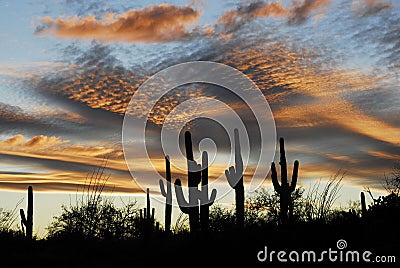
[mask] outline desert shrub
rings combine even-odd
[[[19,214],[17,213],[19,205],[23,202],[20,200],[13,209],[8,209],[0,208],[0,236],[3,237],[9,237],[22,236],[22,232],[17,228],[16,223]]]
[[[190,229],[189,226],[189,217],[185,214],[181,212],[176,220],[175,224],[172,226],[171,230],[173,234],[188,234]]]
[[[256,214],[258,224],[267,223],[279,224],[280,204],[280,198],[279,194],[275,191],[270,191],[265,188],[260,188],[253,194],[249,197],[247,202],[247,206],[249,210]],[[294,221],[300,221],[302,218],[303,209],[302,208],[304,202],[303,197],[304,189],[300,187],[293,192],[291,194],[293,205],[293,215]]]
[[[326,223],[330,221],[334,215],[336,210],[334,207],[334,204],[339,196],[339,193],[342,187],[341,183],[345,173],[339,170],[335,175],[331,176],[321,191],[321,181],[319,181],[311,187],[309,189],[305,195],[302,206],[302,216],[304,221],[311,222],[315,222]]]
[[[90,202],[67,207],[68,206],[62,206],[62,211],[60,215],[55,217],[53,222],[47,227],[48,234],[48,238],[63,237],[77,237],[84,238],[107,239],[126,239],[138,237],[140,235],[138,210],[135,202],[131,202],[120,208],[116,207],[110,199],[101,198],[94,202]]]
[[[135,202],[130,202],[118,208],[114,203],[112,199],[104,196],[103,191],[110,176],[105,176],[104,171],[108,160],[104,160],[101,166],[93,171],[90,176],[88,175],[80,197],[76,199],[76,204],[68,206],[63,205],[62,210],[60,215],[54,217],[54,219],[47,228],[47,238],[72,237],[80,238],[103,239],[128,239],[138,237],[141,233],[139,211]]]

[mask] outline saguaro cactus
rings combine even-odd
[[[175,180],[175,190],[178,204],[182,212],[189,215],[190,233],[195,233],[199,231],[201,226],[205,232],[208,228],[208,221],[209,207],[214,201],[216,197],[216,191],[214,188],[209,199],[208,196],[208,168],[201,170],[201,166],[194,161],[193,154],[191,135],[189,131],[185,131],[185,142],[188,171],[189,202],[187,202],[184,197],[180,178]],[[202,162],[203,167],[208,166],[208,156],[206,152],[202,152]],[[201,203],[202,219],[202,224],[199,224],[199,200]],[[203,176],[204,180],[202,184],[202,190],[198,190],[198,186],[201,181]]]
[[[244,194],[243,173],[243,164],[240,145],[239,134],[238,129],[234,129],[235,154],[235,167],[231,166],[229,170],[225,170],[225,174],[229,184],[235,191],[236,215],[236,223],[239,228],[242,228],[244,225],[244,198],[245,198]]]
[[[282,224],[286,224],[290,220],[292,220],[293,216],[293,205],[291,195],[291,193],[295,190],[298,176],[299,161],[295,160],[294,165],[292,176],[291,184],[289,185],[287,178],[287,163],[285,154],[284,143],[284,139],[280,137],[280,161],[279,163],[281,167],[281,184],[279,184],[275,165],[274,161],[271,165],[271,176],[273,185],[275,190],[280,196],[280,220]]]
[[[33,227],[33,190],[32,186],[29,186],[28,189],[28,200],[27,213],[27,217],[25,217],[25,214],[23,209],[20,209],[21,223],[23,231],[25,225],[25,234],[28,239],[32,239]]]
[[[142,208],[140,211],[140,220],[142,227],[143,233],[146,237],[147,236],[153,231],[154,226],[154,222],[155,208],[152,208],[151,210],[150,199],[149,188],[147,188],[146,195],[147,196],[146,203],[146,208],[143,209],[143,214],[142,212]]]
[[[361,203],[362,213],[362,217],[365,217],[366,216],[367,210],[365,196],[364,192],[361,192]]]
[[[170,161],[168,154],[165,158],[166,166],[166,187],[164,187],[164,184],[162,179],[159,180],[160,188],[162,195],[166,198],[165,211],[165,231],[168,232],[170,231],[171,225],[172,204],[172,202],[171,180]]]
[[[200,219],[201,231],[203,232],[207,232],[209,227],[209,208],[213,203],[216,197],[217,193],[215,189],[212,190],[210,198],[208,196],[208,155],[206,151],[203,151],[202,156],[202,160],[201,183],[202,187],[200,194]]]

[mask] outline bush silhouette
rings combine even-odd
[[[0,208],[0,238],[8,238],[19,237],[23,237],[23,233],[19,230],[17,228],[15,224],[17,217],[18,219],[18,215],[17,213],[19,205],[21,204],[23,200],[20,200],[13,209],[8,209]]]
[[[76,200],[76,204],[68,206],[63,205],[61,214],[54,217],[54,221],[50,223],[47,229],[48,233],[47,238],[74,238],[97,239],[129,239],[139,237],[141,234],[139,212],[136,202],[130,202],[119,208],[114,204],[112,199],[103,196],[103,190],[109,178],[104,172],[108,160],[103,160],[102,165],[96,170],[87,179],[80,198]]]

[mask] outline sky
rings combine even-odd
[[[400,5],[399,1],[369,0],[219,1],[97,1],[68,0],[48,1],[0,1],[0,207],[12,208],[25,196],[27,185],[33,185],[35,193],[35,231],[44,235],[46,225],[60,210],[61,205],[70,203],[85,183],[85,178],[108,158],[105,174],[111,175],[104,190],[117,200],[136,199],[144,205],[144,191],[129,172],[124,156],[122,140],[122,128],[125,112],[131,99],[142,83],[156,73],[176,64],[192,61],[212,61],[234,67],[254,81],[268,102],[275,121],[277,139],[284,136],[290,174],[295,158],[300,162],[298,184],[306,189],[319,180],[327,180],[339,171],[345,172],[339,204],[344,206],[348,200],[358,200],[360,191],[369,186],[376,195],[383,194],[383,179],[400,157],[400,83]],[[159,143],[161,129],[169,114],[184,101],[203,96],[219,100],[234,108],[253,136],[254,119],[237,98],[222,88],[198,83],[175,88],[157,102],[148,118],[146,144],[154,167],[162,176],[165,172],[164,155]],[[211,180],[223,175],[229,164],[230,144],[226,139],[226,131],[213,121],[197,119],[183,127],[191,130],[195,145],[204,138],[214,139],[220,158],[216,158],[209,169]],[[153,169],[136,158],[134,166],[150,176]],[[235,196],[230,192],[217,200],[220,204],[232,205]],[[200,107],[190,107],[181,113],[189,117],[197,113]],[[154,201],[159,218],[163,218],[162,202]],[[245,181],[255,168],[251,161],[245,170]],[[173,168],[173,179],[184,175],[185,171]],[[262,179],[264,187],[271,187],[270,175]],[[214,187],[230,187],[220,181]],[[195,157],[200,158],[200,151],[195,147]],[[160,197],[155,188],[151,195]],[[279,161],[277,150],[274,161]],[[215,115],[223,113],[213,109]],[[176,207],[173,215],[180,212]]]

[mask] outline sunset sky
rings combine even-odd
[[[368,186],[377,194],[383,194],[383,178],[400,158],[400,1],[382,0],[206,1],[93,1],[71,0],[49,1],[0,1],[0,207],[11,208],[24,196],[28,185],[33,185],[35,193],[35,231],[41,235],[52,216],[60,212],[60,206],[74,200],[77,189],[85,183],[85,177],[108,156],[106,173],[111,176],[106,190],[119,198],[137,198],[143,206],[143,192],[131,177],[124,159],[121,137],[124,114],[132,95],[146,79],[169,66],[190,61],[215,61],[238,69],[255,82],[269,103],[275,120],[277,137],[285,137],[288,162],[290,173],[295,159],[300,161],[299,182],[305,189],[320,179],[326,180],[340,169],[345,172],[339,204],[345,206],[348,200],[357,200],[364,187]],[[163,155],[158,148],[157,135],[167,115],[178,104],[195,96],[207,96],[221,100],[233,107],[239,102],[220,88],[198,84],[176,89],[158,103],[150,117],[148,146],[155,166],[162,173],[164,169]],[[209,122],[192,124],[194,140],[207,134],[221,137],[218,128]],[[212,177],[220,176],[228,164],[216,161],[209,171]],[[231,193],[218,202],[231,205],[235,198]],[[155,203],[159,219],[163,218],[163,204]],[[230,147],[222,141],[219,151],[222,156]],[[269,175],[263,184],[272,187]],[[145,171],[151,167],[141,166],[138,159],[138,167]],[[246,174],[250,174],[254,166],[249,165]],[[174,178],[182,174],[175,170]]]

